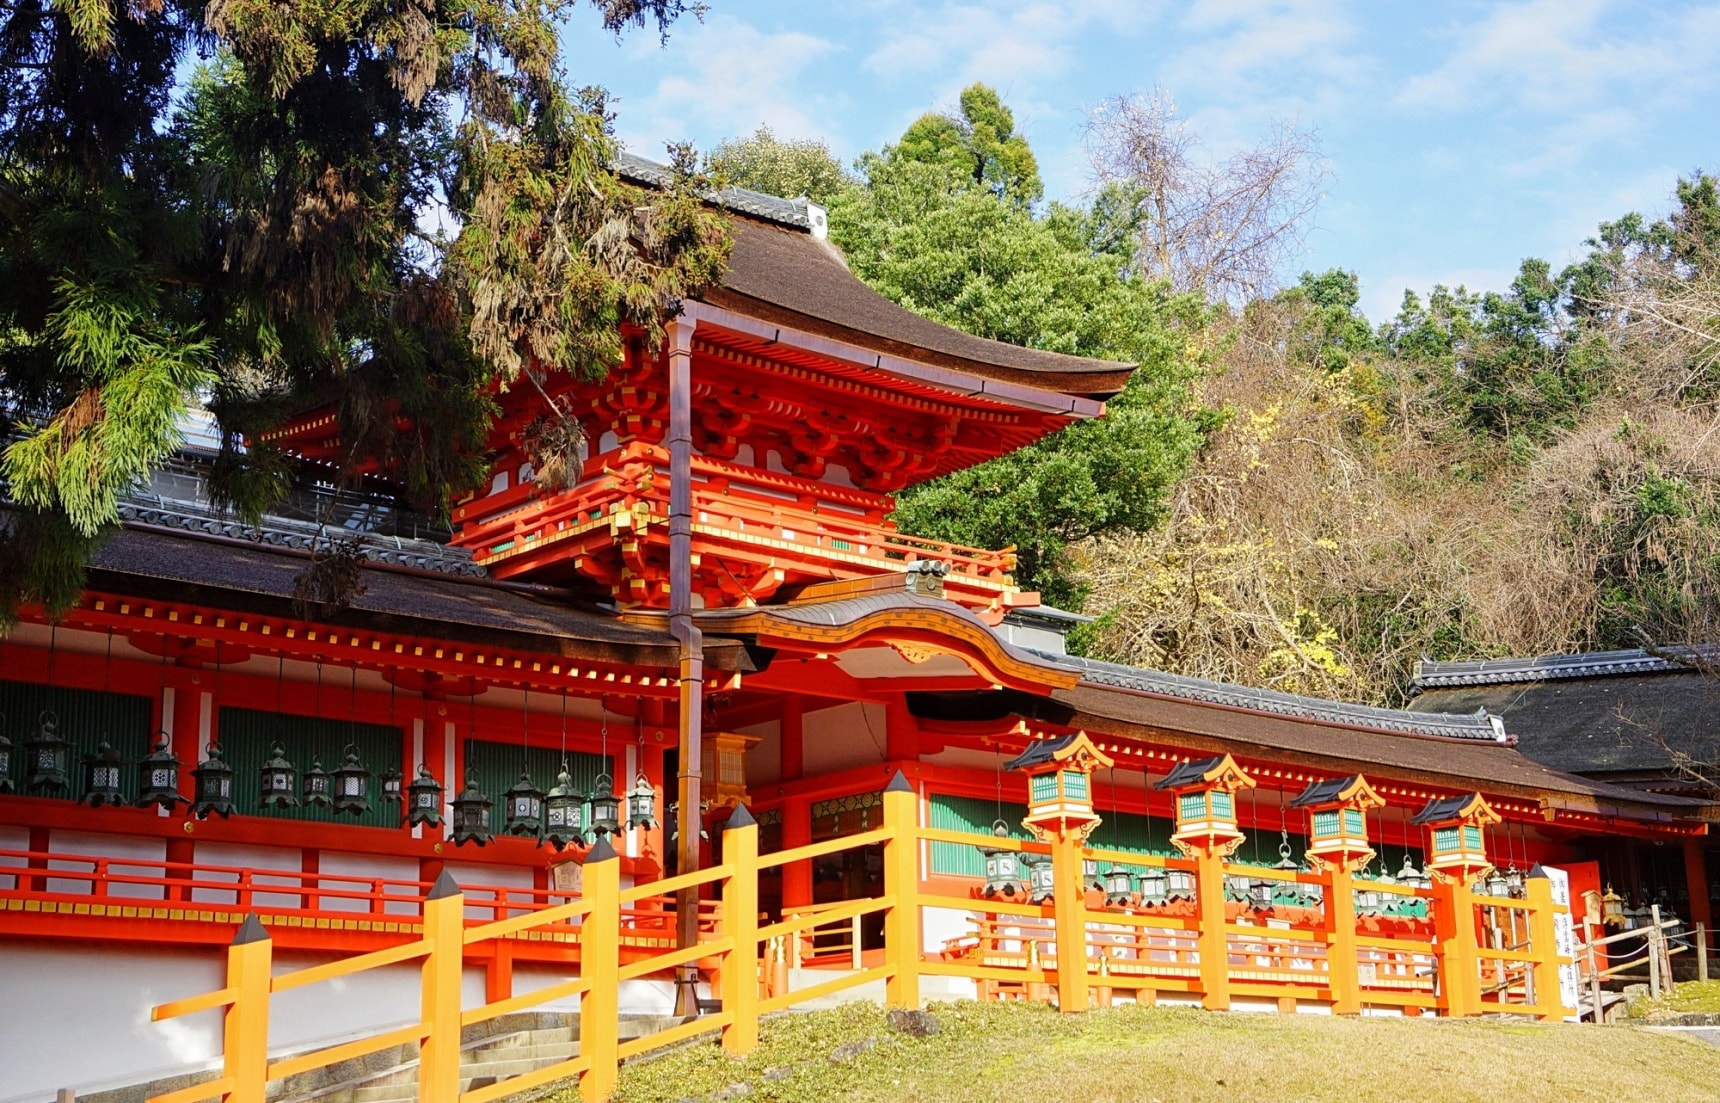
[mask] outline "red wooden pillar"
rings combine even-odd
[[[804,775],[803,703],[800,698],[791,696],[784,700],[780,720],[780,777],[785,783],[800,780]],[[786,799],[781,809],[781,845],[785,850],[807,845],[811,842],[811,801],[808,797],[794,796]],[[813,874],[811,860],[787,863],[782,868],[782,906],[785,910],[813,903]]]
[[[1686,880],[1690,903],[1690,919],[1693,924],[1699,924],[1705,932],[1713,932],[1713,920],[1707,878],[1705,847],[1701,838],[1693,837],[1684,840],[1683,847]]]
[[[905,700],[895,700],[886,705],[886,758],[890,763],[898,765],[917,762],[919,757],[919,732],[917,722],[908,709]]]

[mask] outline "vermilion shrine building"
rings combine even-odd
[[[1082,732],[1110,763],[1092,773],[1097,846],[1169,854],[1176,793],[1154,787],[1179,765],[1227,753],[1256,783],[1233,794],[1243,863],[1303,859],[1310,815],[1289,803],[1312,784],[1361,773],[1383,803],[1361,809],[1361,829],[1379,855],[1358,877],[1426,865],[1415,815],[1432,801],[1480,793],[1502,819],[1486,839],[1495,866],[1564,865],[1580,891],[1625,874],[1592,864],[1625,839],[1699,849],[1715,809],[1707,802],[1563,774],[1524,757],[1496,717],[1393,711],[1235,687],[1064,655],[1059,615],[1013,585],[1009,551],[959,547],[898,532],[888,519],[895,490],[1008,452],[1103,409],[1131,368],[981,340],[913,316],[859,283],[824,237],[823,211],[804,203],[733,191],[722,197],[735,238],[728,274],[670,323],[663,348],[630,339],[624,361],[600,384],[558,379],[587,436],[581,476],[571,490],[540,491],[518,441],[538,399],[505,395],[489,488],[457,507],[451,533],[413,524],[386,496],[318,498],[315,467],[339,446],[318,412],[285,428],[277,441],[307,461],[297,512],[249,529],[210,510],[200,488],[198,442],[126,506],[126,527],[97,554],[82,603],[55,626],[35,615],[0,641],[0,711],[11,752],[0,825],[0,1101],[44,1098],[57,1087],[127,1084],[211,1059],[220,1049],[217,1018],[149,1023],[149,1004],[221,985],[220,956],[246,913],[258,913],[283,959],[309,962],[407,939],[426,887],[446,870],[466,890],[469,915],[504,916],[577,891],[580,853],[504,833],[520,774],[547,792],[567,763],[568,784],[589,795],[606,774],[623,799],[642,777],[654,822],[615,831],[624,883],[645,883],[712,857],[713,841],[672,838],[678,808],[697,806],[710,833],[744,800],[767,852],[878,827],[883,786],[902,770],[928,827],[1021,833],[1028,778],[1002,766],[1041,739]],[[417,999],[413,978],[383,973],[335,1000],[282,998],[270,1043],[290,1046],[390,1023]],[[760,880],[760,909],[773,915],[868,894],[883,876],[875,852],[792,864]],[[494,998],[577,968],[578,947],[549,939],[491,943],[468,960],[469,992]],[[302,615],[293,594],[317,539],[316,513],[361,548],[363,590],[346,607]],[[183,802],[136,807],[156,742],[178,759],[177,792],[189,802],[212,744],[231,771],[231,815],[195,816]],[[295,797],[318,766],[338,783],[351,754],[368,807],[259,806],[271,762],[289,764]],[[985,859],[975,848],[927,842],[922,878],[978,900]],[[488,845],[454,845],[447,826],[467,782],[493,805]],[[623,1008],[668,1011],[675,979],[665,974],[629,984]],[[435,782],[441,824],[402,825],[419,777]],[[922,948],[933,955],[966,932],[968,916],[925,917]],[[64,739],[65,784],[43,784],[36,755]],[[95,772],[103,742],[119,762],[116,805]],[[1691,885],[1689,919],[1710,923],[1707,886]],[[401,779],[403,803],[384,799],[384,774]],[[630,161],[624,171],[650,185],[657,169]]]

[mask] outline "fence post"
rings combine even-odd
[[[1088,1010],[1089,992],[1086,930],[1085,886],[1083,879],[1083,850],[1078,833],[1064,827],[1050,840],[1053,871],[1053,905],[1057,959],[1057,990],[1059,1009],[1065,1012],[1081,1012]]]
[[[1698,981],[1705,983],[1709,980],[1708,942],[1706,924],[1697,923],[1695,944],[1697,952],[1697,959]]]
[[[1447,1016],[1460,1017],[1480,1013],[1478,950],[1472,894],[1460,878],[1453,878],[1435,871],[1435,883],[1433,889],[1433,909],[1440,980],[1440,1008]]]
[[[449,872],[442,870],[427,896],[423,908],[423,941],[428,945],[421,972],[422,993],[421,1014],[426,1036],[421,1044],[418,1091],[419,1103],[439,1103],[459,1096],[461,1028],[461,987],[464,953],[464,896]]]
[[[1327,949],[1327,980],[1333,1002],[1333,1014],[1359,1015],[1361,1011],[1359,960],[1356,929],[1357,921],[1353,884],[1355,874],[1340,861],[1329,864],[1325,887],[1325,914]]]
[[[589,984],[581,996],[579,1020],[581,1056],[589,1056],[590,1064],[579,1076],[580,1094],[585,1103],[601,1103],[613,1092],[618,1076],[619,1017],[620,860],[606,835],[600,835],[588,852],[583,865],[583,892],[593,905],[581,923],[581,974]],[[696,892],[687,894],[696,900]]]
[[[732,865],[735,871],[724,881],[722,921],[723,935],[733,940],[722,966],[721,981],[723,1011],[732,1015],[729,1024],[722,1028],[722,1046],[730,1055],[743,1056],[757,1048],[759,1005],[758,886],[757,882],[758,826],[743,803],[736,806],[724,829],[721,849],[725,863]]]
[[[1559,961],[1551,881],[1538,864],[1529,874],[1525,882],[1530,913],[1528,918],[1530,947],[1534,960],[1530,966],[1533,971],[1536,1008],[1531,1013],[1546,1021],[1563,1021],[1562,997],[1559,979]]]
[[[884,824],[890,836],[884,844],[885,893],[895,900],[885,915],[885,958],[892,971],[886,982],[886,1004],[892,1007],[916,1009],[920,1006],[919,977],[921,946],[919,907],[919,877],[918,796],[899,769],[882,793]]]
[[[227,983],[234,997],[224,1014],[223,1045],[224,1075],[232,1078],[233,1088],[225,1098],[230,1103],[264,1103],[267,1085],[267,1054],[272,962],[272,941],[255,914],[248,914],[228,948]]]

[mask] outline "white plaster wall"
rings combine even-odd
[[[482,886],[486,888],[516,888],[529,890],[534,887],[534,875],[531,867],[495,866],[448,861],[444,867],[459,886]],[[483,921],[505,917],[488,904],[494,897],[487,891],[469,893],[465,915],[468,920]]]
[[[235,870],[250,870],[253,874],[253,888],[272,884],[291,885],[296,889],[302,882],[295,876],[271,878],[258,872],[265,871],[294,874],[302,868],[303,852],[296,848],[282,848],[200,841],[195,844],[195,861],[200,864],[228,867]],[[296,908],[301,904],[296,891],[290,894],[282,893],[254,892],[253,903],[256,907]],[[193,902],[237,906],[237,891],[215,888],[193,889]],[[199,871],[199,881],[237,882],[239,874]]]
[[[138,860],[147,863],[156,863],[165,860],[166,840],[57,830],[50,834],[49,851],[83,856]],[[109,897],[152,900],[164,900],[165,890],[161,885],[109,884]],[[90,891],[91,882],[87,880],[50,878],[47,891],[83,894]],[[121,864],[116,868],[110,867],[110,875],[159,877],[161,870],[149,866],[131,867]],[[89,864],[81,861],[59,862],[49,860],[49,867],[89,871]]]
[[[927,907],[921,910],[923,951],[937,953],[942,951],[946,942],[972,933],[973,925],[970,921],[970,912],[956,909]]]
[[[803,723],[805,774],[809,776],[883,762],[887,748],[886,715],[882,705],[851,702],[832,708],[804,714]]]
[[[781,778],[781,758],[780,725],[776,720],[738,729],[741,734],[758,737],[760,741],[746,752],[744,765],[749,792],[756,793],[759,787],[775,784]]]
[[[82,946],[73,949],[39,943],[0,944],[0,1103],[40,1103],[64,1086],[88,1093],[208,1067],[220,1056],[221,1018],[215,1010],[156,1024],[148,1020],[152,1005],[213,990],[224,982],[225,949],[131,951]],[[415,1021],[420,1013],[421,973],[417,965],[401,965],[279,993],[271,1003],[270,1052],[314,1048]],[[480,1006],[485,992],[482,968],[467,968],[461,981],[464,1007]],[[276,975],[321,963],[328,957],[294,954],[276,958]]]
[[[0,850],[24,851],[28,850],[29,834],[28,829],[23,827],[0,827]],[[10,867],[23,867],[26,863],[26,859],[0,856],[0,871]],[[0,872],[0,887],[6,889],[16,889],[16,883],[11,875]]]
[[[385,856],[323,851],[318,858],[320,874],[357,878],[358,882],[322,882],[325,888],[337,888],[342,891],[369,891],[371,882],[378,879],[416,881],[419,875],[417,859]],[[368,901],[354,898],[324,898],[324,910],[363,912],[370,910]],[[388,914],[417,915],[420,909],[415,900],[390,901],[385,910]],[[392,892],[399,893],[405,891],[397,887]]]

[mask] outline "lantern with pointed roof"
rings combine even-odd
[[[84,793],[80,801],[93,807],[111,805],[116,807],[127,803],[120,788],[123,759],[107,741],[102,740],[94,753],[83,756]]]
[[[408,799],[407,825],[414,827],[422,825],[439,826],[442,821],[443,788],[436,780],[426,764],[419,763],[417,776],[407,787]]]
[[[213,814],[225,819],[232,814],[233,768],[225,762],[219,744],[211,742],[205,747],[205,758],[191,772],[194,779],[194,797],[191,810],[194,815],[201,819]]]
[[[1601,897],[1602,907],[1602,920],[1604,925],[1608,927],[1621,928],[1624,924],[1624,899],[1616,893],[1610,883],[1607,883],[1605,894]]]
[[[1428,828],[1429,845],[1426,854],[1426,869],[1436,878],[1455,881],[1466,885],[1487,873],[1492,867],[1485,850],[1484,828],[1501,820],[1479,793],[1432,799],[1413,819],[1413,824]]]
[[[988,846],[982,845],[978,847],[983,859],[985,874],[984,897],[991,898],[999,896],[1012,898],[1025,889],[1025,879],[1022,875],[1020,855],[1014,850],[999,846]],[[1006,822],[1000,818],[994,821],[992,833],[995,838],[1007,839],[1010,833]]]
[[[504,794],[504,829],[507,834],[537,838],[542,832],[545,794],[536,786],[527,771],[522,771],[517,782]]]
[[[178,804],[189,803],[177,791],[181,762],[171,749],[171,737],[165,732],[159,732],[153,750],[138,763],[140,793],[135,805],[139,807],[155,807],[171,810]]]
[[[1365,866],[1375,855],[1366,834],[1366,818],[1368,810],[1384,806],[1385,802],[1360,774],[1310,783],[1303,792],[1290,801],[1290,807],[1308,810],[1310,821],[1309,845],[1306,854],[1310,864],[1317,869],[1332,867],[1355,871]]]
[[[1093,807],[1091,774],[1095,768],[1112,766],[1113,761],[1090,740],[1083,730],[1068,735],[1037,740],[1004,766],[1008,769],[1024,771],[1028,776],[1028,813],[1021,822],[1038,840],[1047,841],[1072,830],[1083,843],[1101,820]]]
[[[73,744],[59,735],[57,715],[50,710],[41,712],[38,733],[24,741],[26,777],[25,788],[31,791],[50,791],[56,793],[69,787],[68,768],[68,754]]]
[[[1255,787],[1255,781],[1238,766],[1229,754],[1180,764],[1155,784],[1156,789],[1169,791],[1175,796],[1176,830],[1169,840],[1186,855],[1191,856],[1211,849],[1226,857],[1234,853],[1245,837],[1237,824],[1234,794],[1239,789]]]
[[[14,792],[14,785],[11,779],[12,744],[4,734],[5,720],[4,716],[0,714],[0,793]]]
[[[563,849],[572,844],[585,842],[583,823],[585,795],[572,785],[567,763],[563,761],[557,777],[557,784],[546,794],[544,804],[544,837],[554,848]]]
[[[259,770],[259,807],[289,808],[299,806],[297,770],[293,763],[285,757],[285,749],[279,741],[274,741],[269,750],[269,756]]]

